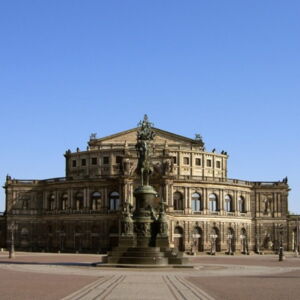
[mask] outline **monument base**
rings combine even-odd
[[[143,264],[144,265],[152,265],[161,266],[178,265],[182,265],[188,263],[188,258],[184,258],[181,252],[177,253],[170,249],[163,249],[159,247],[133,247],[119,246],[108,252],[107,263],[110,265],[125,265],[135,265],[133,266],[140,265],[141,268]]]

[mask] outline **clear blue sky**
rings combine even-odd
[[[67,149],[84,148],[91,132],[97,132],[99,137],[134,127],[146,112],[156,127],[190,137],[197,133],[202,133],[208,149],[226,150],[229,154],[229,177],[250,180],[274,181],[288,176],[291,189],[289,205],[289,210],[300,213],[300,157],[300,1],[255,0],[251,1],[176,1],[154,0],[86,1],[72,0],[17,1],[0,1],[0,88],[1,116],[0,179],[3,184],[7,173],[16,178],[47,178],[64,176],[64,161],[63,154]],[[0,210],[4,209],[4,191],[0,193]]]

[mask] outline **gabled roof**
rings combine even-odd
[[[139,128],[140,127],[137,127],[111,135],[97,139],[93,139],[89,141],[89,145],[92,146],[99,144],[106,143],[123,142],[127,141],[128,142],[135,142],[136,140],[136,134]],[[154,139],[157,140],[163,141],[164,140],[169,143],[188,144],[203,146],[204,144],[201,140],[197,140],[186,137],[176,134],[157,128],[153,127],[152,129],[155,131],[156,135]]]

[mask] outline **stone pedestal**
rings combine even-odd
[[[108,253],[108,263],[118,266],[131,266],[140,265],[167,266],[170,264],[182,264],[187,260],[182,258],[182,253],[172,251],[169,247],[167,222],[163,206],[161,207],[158,219],[153,218],[149,205],[153,200],[157,194],[153,187],[147,185],[138,187],[135,191],[134,194],[136,198],[136,208],[133,214],[132,220],[133,224],[133,230],[132,235],[121,235],[119,239],[119,246]],[[153,228],[157,228],[157,232],[153,232]],[[129,222],[130,217],[127,216],[127,222]],[[156,246],[149,246],[152,244]]]

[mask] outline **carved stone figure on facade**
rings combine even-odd
[[[124,159],[123,158],[121,165],[121,169],[123,173],[123,175],[127,176],[131,176],[134,172],[136,168],[137,164],[133,161],[128,158]]]
[[[272,236],[268,233],[265,233],[265,236],[263,244],[264,249],[269,250],[273,250],[273,243],[271,237]]]
[[[273,248],[273,242],[270,240],[269,239],[267,246],[268,246],[268,250],[272,250]]]
[[[154,162],[153,165],[153,169],[156,174],[161,175],[163,174],[163,170],[162,165],[160,162]]]
[[[264,206],[264,214],[270,215],[271,213],[270,205],[270,201],[269,199],[265,199],[264,204],[265,208]]]
[[[196,141],[202,144],[203,147],[204,145],[204,144],[202,136],[198,133],[196,133],[195,136],[195,141]]]
[[[162,200],[162,202],[160,204],[160,208],[158,220],[159,224],[159,234],[162,236],[168,236],[168,222],[166,216],[165,209],[165,205]]]
[[[123,207],[125,208],[123,208],[125,213],[131,216],[132,215],[133,205],[131,204],[127,201],[125,201]]]
[[[122,167],[123,173],[124,175],[128,175],[130,174],[130,170],[131,164],[130,160],[127,158],[128,159],[123,159],[122,162]]]
[[[97,139],[97,133],[91,133],[90,136],[90,140],[93,140]]]
[[[174,169],[174,165],[172,161],[170,159],[166,159],[168,160],[165,160],[164,165],[164,175],[169,176],[167,175],[173,174]]]

